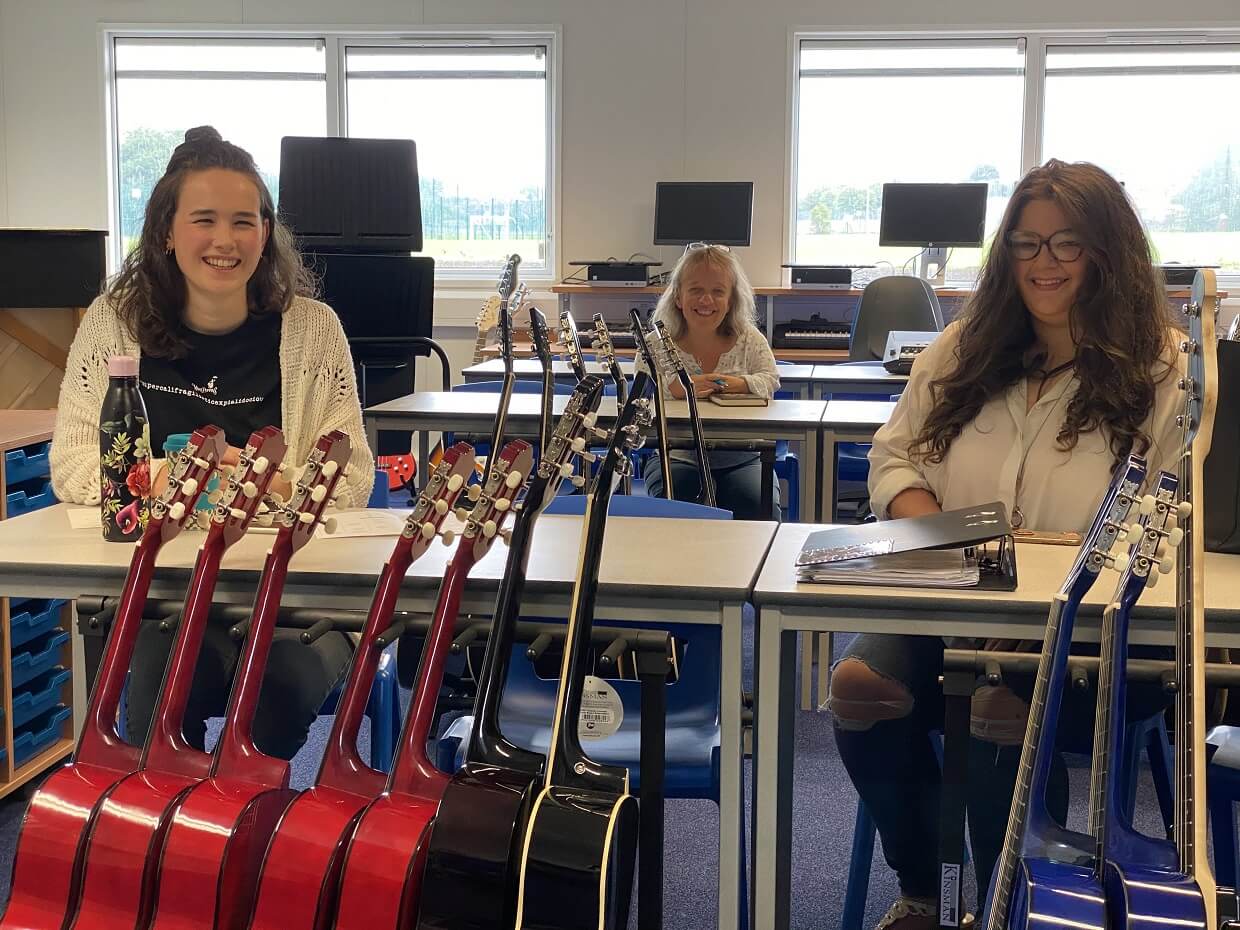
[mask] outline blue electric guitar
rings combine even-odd
[[[1176,704],[1175,826],[1173,843],[1116,830],[1104,834],[1107,847],[1105,873],[1110,925],[1114,930],[1161,925],[1171,927],[1218,928],[1218,890],[1209,861],[1207,829],[1205,771],[1205,715],[1204,536],[1197,516],[1203,513],[1201,496],[1203,463],[1208,454],[1217,398],[1215,322],[1218,304],[1214,272],[1204,269],[1197,273],[1188,307],[1189,335],[1180,348],[1186,355],[1186,376],[1180,383],[1185,392],[1184,452],[1180,461],[1178,518],[1184,539],[1177,552],[1176,680],[1178,684]]]
[[[1131,454],[1118,468],[1064,583],[1052,599],[1038,671],[1030,706],[1027,729],[1003,848],[992,878],[986,909],[986,930],[1004,930],[1009,927],[1023,930],[1047,924],[1069,926],[1077,930],[1106,930],[1106,912],[1091,871],[1095,849],[1094,838],[1058,826],[1046,807],[1046,791],[1053,757],[1058,719],[1066,679],[1069,651],[1077,608],[1111,557],[1112,546],[1131,529],[1125,523],[1146,473],[1145,460]],[[1065,876],[1062,864],[1083,867],[1071,876]],[[1084,881],[1084,887],[1066,880],[1075,877]]]

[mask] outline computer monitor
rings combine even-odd
[[[310,253],[306,259],[320,279],[322,300],[334,308],[349,339],[428,337],[432,335],[433,315],[434,259],[426,256],[373,255],[330,253]],[[401,354],[426,354],[426,349],[404,346],[394,350]],[[363,354],[383,352],[384,346],[369,344]]]
[[[693,242],[704,242],[732,246],[750,246],[751,236],[753,182],[657,182],[655,194],[655,228],[653,241],[655,245],[686,245]]]
[[[924,248],[922,259],[922,277],[942,282],[945,267],[945,252],[948,247],[977,247],[983,245],[988,189],[988,183],[884,183],[879,238],[879,246],[915,246]]]

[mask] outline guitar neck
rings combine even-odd
[[[1113,602],[1104,611],[1101,638],[1097,686],[1096,713],[1090,781],[1090,799],[1087,832],[1096,839],[1095,873],[1101,878],[1105,862],[1107,846],[1108,799],[1112,797],[1117,773],[1112,770],[1112,760],[1120,757],[1117,733],[1122,733],[1123,687],[1116,687],[1117,676],[1124,676],[1126,668],[1126,636],[1121,647],[1116,629],[1119,606]],[[1121,815],[1118,809],[1111,812],[1113,816]]]
[[[666,402],[664,395],[662,378],[651,364],[652,376],[655,386],[653,397],[655,412],[655,425],[656,443],[660,459],[661,470],[664,483],[664,497],[668,499],[674,499],[674,491],[671,473],[670,457],[668,445],[668,433],[666,411]]]
[[[496,419],[492,429],[489,461],[494,462],[499,454],[504,437],[507,415],[510,404],[515,382],[515,376],[512,366],[511,357],[505,361],[505,373],[502,379],[501,388],[496,413]]]
[[[315,784],[368,796],[378,795],[385,783],[384,776],[363,762],[357,747],[357,738],[381,657],[381,650],[374,641],[391,623],[403,579],[412,561],[410,542],[402,537],[398,541],[392,555],[382,568],[360,640],[356,647],[346,683],[340,698]]]
[[[716,503],[714,483],[704,439],[703,430],[693,384],[686,371],[682,370],[682,386],[685,390],[693,439],[697,455],[699,478],[701,489],[701,503],[707,506],[714,507]]]
[[[540,454],[544,454],[551,440],[551,435],[554,424],[554,372],[552,363],[549,358],[543,361],[543,369],[539,427],[539,442]]]
[[[183,735],[184,717],[214,591],[219,565],[226,547],[222,533],[213,525],[199,551],[178,629],[172,655],[166,668],[155,716],[142,755],[141,768],[202,779],[208,775],[211,759],[209,755],[189,746]]]
[[[483,361],[484,357],[484,351],[486,344],[486,340],[489,330],[479,324],[477,328],[476,340],[473,352],[472,364],[476,365]]]
[[[223,727],[214,754],[211,776],[242,779],[266,785],[286,785],[289,774],[288,761],[263,754],[253,742],[253,723],[286,578],[288,564],[293,552],[291,530],[281,529],[271,550],[267,555],[257,592],[245,647],[233,685]]]
[[[75,762],[121,771],[131,771],[137,768],[140,757],[140,749],[122,740],[117,731],[117,717],[120,699],[131,662],[156,559],[161,546],[160,528],[152,523],[147,528],[135,551],[116,612],[107,648],[91,693],[84,725],[75,754]]]

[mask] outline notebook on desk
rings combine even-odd
[[[997,590],[1014,590],[1016,586],[1015,548],[1005,506],[1000,501],[983,505],[913,518],[877,522],[814,532],[807,538],[795,561],[799,581],[929,587],[980,587]]]
[[[768,399],[760,395],[748,393],[713,393],[708,396],[711,402],[721,406],[768,406]]]

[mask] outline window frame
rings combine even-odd
[[[119,268],[121,259],[119,192],[119,142],[116,103],[117,91],[116,40],[228,40],[259,43],[283,40],[314,40],[324,43],[326,83],[326,128],[328,136],[347,136],[347,95],[344,70],[345,53],[349,47],[464,47],[543,46],[546,50],[546,111],[547,153],[545,171],[546,227],[546,269],[522,275],[530,283],[548,285],[558,280],[558,230],[560,226],[560,144],[561,85],[559,59],[562,31],[558,25],[494,26],[483,25],[419,27],[334,26],[326,29],[314,29],[303,26],[222,27],[218,25],[156,24],[103,24],[99,25],[98,36],[103,77],[101,102],[105,120],[105,158],[107,181],[109,242],[106,253],[110,272]],[[461,289],[493,288],[495,275],[480,268],[436,269],[436,288]]]
[[[1041,163],[1045,97],[1047,48],[1069,46],[1136,47],[1229,46],[1234,49],[1240,44],[1240,29],[1221,27],[1176,29],[1163,26],[1114,29],[1081,29],[1009,28],[986,30],[829,30],[800,27],[789,30],[788,105],[787,109],[785,211],[783,262],[790,262],[794,249],[796,232],[801,60],[801,52],[807,47],[830,45],[862,46],[869,44],[876,47],[925,46],[951,47],[1014,41],[1023,49],[1025,61],[1020,171],[1022,175]],[[1218,274],[1220,288],[1240,291],[1240,272]]]

